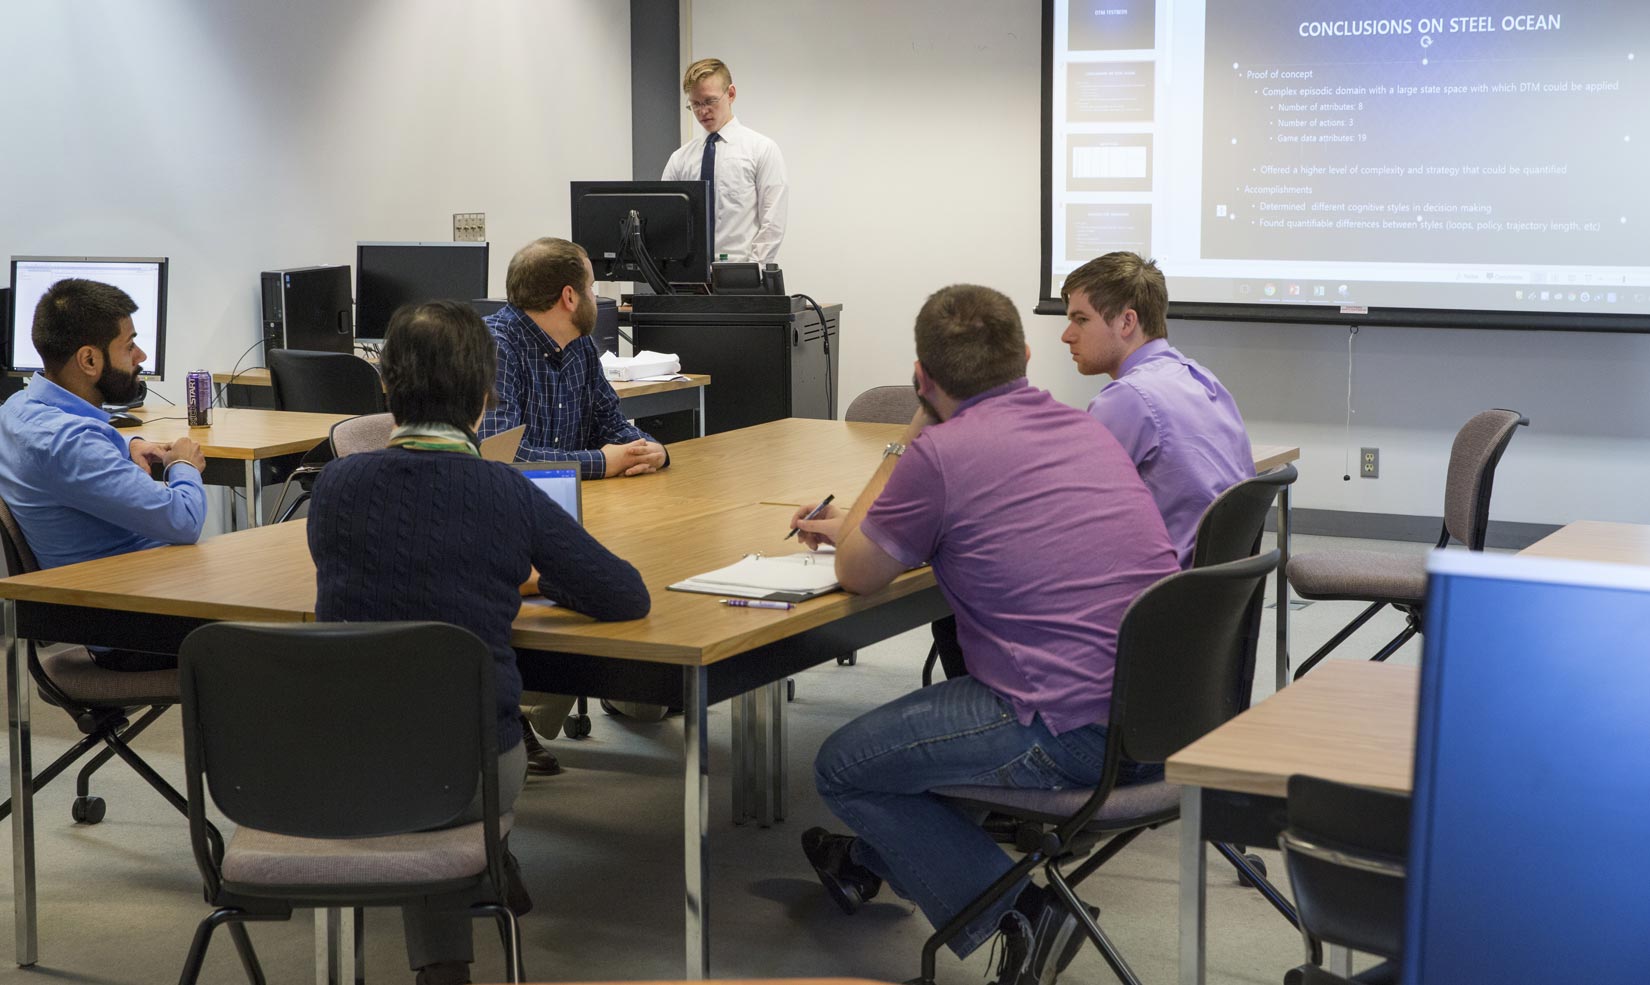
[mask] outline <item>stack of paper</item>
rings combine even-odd
[[[838,589],[833,556],[803,552],[780,556],[748,555],[736,563],[669,586],[671,590],[751,598],[799,601]]]
[[[665,354],[644,350],[626,358],[605,351],[600,358],[605,377],[611,381],[630,381],[656,377],[669,378],[680,373],[681,363],[677,354]]]

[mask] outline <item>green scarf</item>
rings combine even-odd
[[[435,423],[413,423],[399,426],[392,433],[387,447],[423,451],[438,451],[463,453],[477,458],[481,457],[476,439],[467,431],[447,424]]]

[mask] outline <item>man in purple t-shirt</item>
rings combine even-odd
[[[880,466],[851,510],[793,522],[806,544],[835,543],[837,576],[850,593],[876,592],[908,568],[929,563],[957,619],[957,633],[969,674],[916,692],[851,721],[825,741],[816,759],[816,784],[827,805],[858,837],[811,829],[803,835],[804,851],[836,903],[851,914],[886,881],[918,904],[936,927],[944,924],[1011,867],[1011,860],[985,831],[927,791],[954,783],[1046,788],[1094,785],[1104,760],[1117,631],[1125,609],[1144,588],[1179,569],[1161,517],[1123,449],[1093,418],[1026,384],[1028,352],[1018,314],[1008,298],[988,288],[959,285],[930,296],[916,319],[916,385],[923,405],[900,441],[887,446]],[[1000,982],[1050,981],[1081,942],[1074,915],[1028,879],[952,939],[953,950],[964,957],[1001,928],[1006,944]]]
[[[1112,379],[1091,402],[1087,411],[1104,425],[1128,453],[1159,508],[1182,567],[1190,565],[1200,516],[1221,492],[1254,474],[1249,438],[1234,398],[1210,371],[1168,345],[1166,321],[1167,291],[1164,276],[1156,264],[1130,252],[1113,252],[1089,261],[1068,276],[1060,291],[1067,308],[1068,324],[1061,337],[1083,375],[1109,374]]]

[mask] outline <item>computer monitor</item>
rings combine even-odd
[[[125,291],[137,305],[133,318],[138,344],[148,354],[140,376],[150,380],[164,380],[165,331],[168,273],[168,258],[44,257],[13,256],[11,260],[10,347],[10,369],[30,373],[45,368],[32,340],[34,312],[40,300],[53,284],[66,278],[81,278],[109,284]]]
[[[1421,671],[1404,942],[1404,982],[1638,981],[1650,966],[1650,933],[1646,933],[1644,876],[1650,869],[1650,713],[1650,660],[1646,659],[1646,633],[1650,628],[1650,568],[1444,550],[1429,562],[1426,644]]]
[[[575,181],[571,183],[571,236],[589,255],[598,281],[644,281],[657,293],[675,293],[672,284],[707,284],[710,280],[714,245],[707,181]]]
[[[488,296],[489,244],[484,242],[361,242],[357,244],[355,337],[366,339],[382,339],[392,314],[404,304],[418,304],[433,300],[455,300],[465,302]]]

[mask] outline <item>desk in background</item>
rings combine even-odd
[[[702,374],[685,374],[685,380],[650,382],[617,381],[612,384],[619,398],[622,412],[631,419],[670,413],[686,412],[694,414],[694,435],[703,437],[706,432],[705,389],[711,383],[711,376]],[[273,409],[271,375],[267,368],[256,367],[235,373],[213,373],[213,383],[224,391],[223,400],[229,407]]]
[[[215,408],[210,428],[192,428],[187,425],[182,408],[147,406],[133,410],[145,423],[123,432],[129,436],[141,436],[150,441],[168,442],[187,435],[201,445],[207,461],[206,483],[241,488],[246,492],[248,526],[263,522],[263,494],[268,465],[282,459],[295,459],[328,439],[333,425],[352,416],[237,408]]]
[[[1205,940],[1206,842],[1212,840],[1271,847],[1284,826],[1287,779],[1296,772],[1407,795],[1411,790],[1419,677],[1417,668],[1347,659],[1331,661],[1170,757],[1166,771],[1168,781],[1182,784],[1180,902],[1180,981],[1185,985],[1203,985],[1205,978]],[[1586,521],[1567,525],[1519,553],[1531,556],[1650,565],[1650,526]]]

